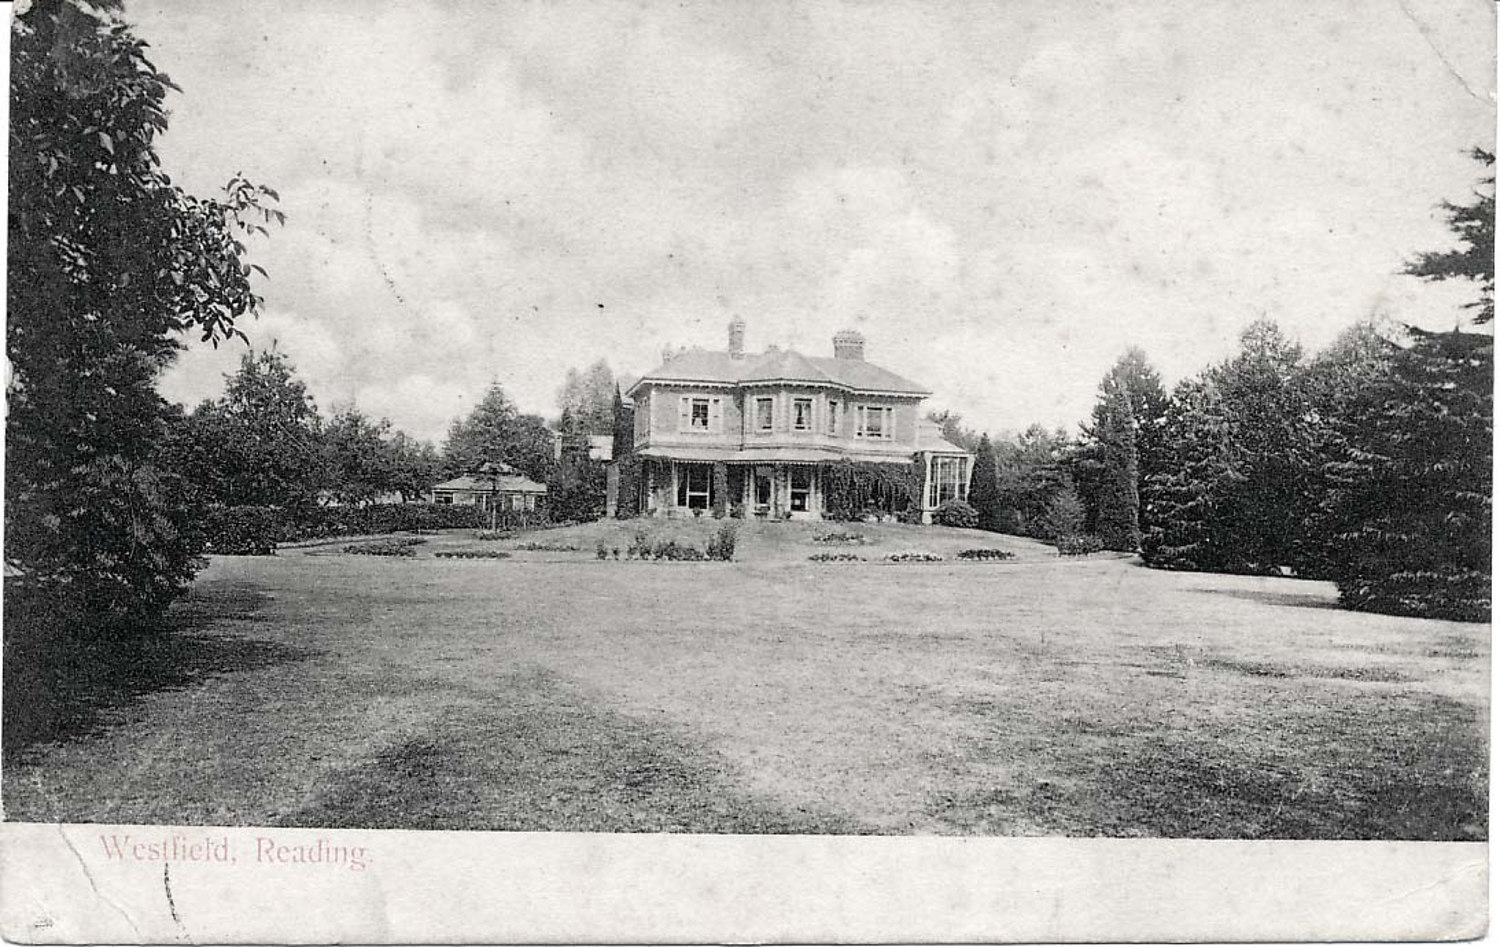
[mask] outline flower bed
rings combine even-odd
[[[955,555],[959,559],[981,561],[995,561],[1015,558],[1015,554],[1005,550],[980,548],[962,550]]]
[[[476,551],[452,551],[435,553],[435,558],[456,559],[503,559],[510,558],[510,552],[498,550],[478,550]]]
[[[857,561],[861,562],[866,561],[864,557],[851,553],[821,553],[810,556],[808,561],[821,562],[848,562]]]
[[[365,543],[351,544],[343,547],[343,552],[351,554],[362,555],[408,557],[415,557],[415,546],[425,543],[426,539],[415,537],[410,537]]]
[[[942,556],[926,553],[913,552],[892,554],[885,557],[885,561],[897,563],[918,562],[939,562],[944,560]]]

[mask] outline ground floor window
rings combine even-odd
[[[794,512],[805,512],[811,509],[812,468],[803,466],[790,468],[790,509]]]
[[[453,502],[453,498],[451,494],[437,494],[434,501],[438,504],[442,504],[451,505]]]
[[[709,509],[710,503],[712,476],[711,464],[685,464],[679,466],[677,473],[677,506],[693,509]]]
[[[967,479],[965,475],[966,458],[956,457],[933,457],[932,462],[932,477],[929,494],[930,505],[935,507],[950,499],[967,500]]]

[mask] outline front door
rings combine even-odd
[[[771,468],[757,468],[752,478],[754,511],[758,515],[767,515],[771,510],[773,491],[773,476]]]

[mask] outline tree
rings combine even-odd
[[[1339,450],[1325,468],[1332,487],[1326,506],[1337,537],[1332,570],[1343,602],[1352,608],[1389,613],[1485,621],[1490,617],[1494,351],[1492,335],[1455,330],[1444,334],[1408,329],[1412,344],[1391,353],[1385,375],[1353,397],[1335,443]],[[1478,284],[1478,298],[1466,305],[1480,326],[1493,322],[1494,175],[1489,176],[1474,205],[1443,204],[1461,250],[1421,254],[1405,271],[1428,280],[1466,279]],[[1473,155],[1485,165],[1493,166],[1494,154],[1476,149]]]
[[[1490,618],[1493,402],[1493,339],[1485,334],[1456,332],[1415,334],[1415,344],[1394,354],[1390,374],[1368,390],[1345,422],[1343,457],[1329,465],[1336,489],[1330,520],[1339,530],[1334,574],[1343,604],[1358,610],[1486,622]]]
[[[1034,424],[1012,441],[1002,440],[995,443],[1001,500],[1002,531],[1012,531],[1045,539],[1043,521],[1052,500],[1065,486],[1073,486],[1065,464],[1074,446],[1064,430],[1049,431],[1040,425]]]
[[[403,502],[421,498],[427,494],[438,481],[441,461],[435,448],[429,442],[417,440],[398,430],[392,435],[389,446],[392,455],[393,473],[392,489],[401,495]]]
[[[1098,536],[1104,548],[1129,552],[1137,551],[1140,543],[1138,475],[1139,466],[1135,413],[1129,392],[1107,376],[1100,404],[1096,405],[1093,424],[1085,428],[1086,441],[1081,450],[1087,451],[1097,475],[1096,488],[1093,492],[1091,532]]]
[[[560,427],[563,433],[609,434],[613,431],[614,413],[614,399],[617,389],[616,380],[606,361],[600,358],[584,372],[569,368],[558,396],[558,406],[562,416],[568,419],[571,425]]]
[[[1235,476],[1231,459],[1230,424],[1218,387],[1206,375],[1180,382],[1173,394],[1162,430],[1163,442],[1169,445],[1177,459],[1175,467],[1149,476],[1143,498],[1147,524],[1142,540],[1142,556],[1147,564],[1156,568],[1221,572],[1232,562],[1232,554],[1226,545],[1227,531],[1221,499],[1223,485]]]
[[[467,417],[453,422],[443,448],[444,464],[450,474],[470,473],[484,463],[504,463],[514,467],[533,480],[542,483],[548,482],[554,469],[552,433],[541,417],[530,415],[522,415],[498,383],[492,383],[480,401]]]
[[[323,433],[327,481],[326,490],[335,499],[342,503],[359,505],[372,502],[381,496],[397,490],[397,456],[388,438],[391,425],[387,419],[374,420],[364,414],[352,402],[336,408]]]
[[[1303,525],[1310,512],[1310,472],[1317,466],[1302,386],[1301,347],[1289,340],[1271,320],[1259,319],[1241,334],[1239,353],[1208,372],[1218,391],[1227,422],[1232,472],[1215,486],[1223,514],[1219,528],[1224,532],[1221,542],[1228,556],[1225,567],[1233,571],[1267,573],[1295,565],[1305,556]]]
[[[11,20],[12,41],[7,349],[13,372],[6,423],[5,557],[61,608],[65,598],[97,625],[116,631],[148,628],[192,577],[202,545],[187,486],[159,463],[170,414],[153,388],[157,375],[176,355],[178,334],[189,331],[214,344],[240,334],[236,322],[259,306],[243,241],[282,215],[265,206],[276,194],[236,176],[217,200],[196,197],[173,185],[159,167],[155,137],[167,128],[165,97],[176,86],[146,58],[146,46],[116,17],[112,6],[38,0]]]
[[[213,410],[221,415],[216,426],[227,437],[217,461],[226,490],[217,499],[224,504],[290,507],[315,504],[329,477],[324,440],[324,423],[316,404],[285,354],[273,349],[246,352],[236,373],[228,377],[224,394]]]
[[[1085,513],[1083,504],[1071,482],[1066,482],[1051,498],[1041,522],[1041,537],[1050,541],[1057,542],[1080,536],[1085,533]]]
[[[968,501],[977,511],[979,528],[991,531],[1002,531],[1004,519],[998,472],[998,463],[994,447],[987,433],[981,436],[975,452],[975,462]]]
[[[944,439],[972,453],[977,449],[980,437],[978,433],[962,424],[962,414],[946,409],[941,411],[930,411],[927,415],[927,420],[931,423],[937,424]]]
[[[1491,323],[1494,314],[1495,208],[1494,175],[1482,179],[1482,189],[1475,191],[1475,200],[1472,204],[1458,205],[1446,201],[1441,204],[1449,225],[1459,243],[1459,249],[1423,253],[1407,265],[1404,272],[1429,281],[1444,281],[1452,279],[1465,279],[1477,284],[1479,297],[1464,306],[1475,311],[1474,323],[1480,325]],[[1485,167],[1493,167],[1495,154],[1476,147],[1470,154]]]

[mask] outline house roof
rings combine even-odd
[[[465,475],[437,484],[433,491],[460,491],[512,493],[547,493],[549,488],[520,475],[502,475],[495,478],[493,484],[490,478]]]
[[[847,459],[854,462],[909,463],[912,455],[904,453],[858,453],[825,447],[772,447],[747,449],[719,448],[706,445],[698,447],[676,447],[666,446],[652,447],[639,452],[641,457],[692,462],[807,463],[834,462]]]
[[[941,428],[935,424],[924,422],[918,425],[917,436],[918,443],[917,450],[930,453],[946,453],[965,454],[969,453],[964,448],[948,440],[943,436]]]
[[[785,382],[830,385],[863,392],[880,392],[924,396],[931,393],[929,389],[878,366],[863,360],[805,356],[793,350],[772,350],[735,359],[726,351],[690,349],[682,352],[646,374],[626,394],[631,394],[642,384],[654,382],[700,382],[718,384],[735,384]]]

